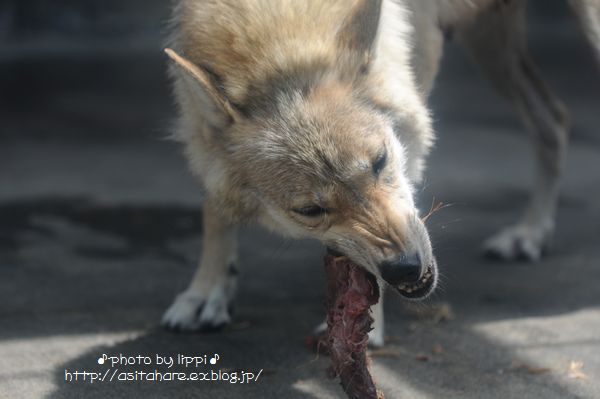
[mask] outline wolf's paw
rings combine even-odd
[[[213,286],[208,294],[195,289],[190,288],[178,295],[173,303],[167,310],[163,316],[162,321],[162,325],[169,329],[177,331],[207,331],[220,329],[231,322],[230,310],[231,302],[233,295],[227,282]]]
[[[486,240],[483,246],[484,254],[490,258],[504,260],[508,261],[515,260],[538,261],[542,255],[548,248],[553,231],[552,223],[545,223],[547,224],[531,225],[521,224],[509,227],[503,230],[497,234]]]

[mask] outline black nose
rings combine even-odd
[[[380,264],[379,266],[382,278],[389,284],[394,286],[402,284],[408,284],[417,282],[419,280],[421,272],[421,261],[418,254],[414,253],[415,254],[404,254],[390,261],[386,261]]]

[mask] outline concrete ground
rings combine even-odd
[[[327,379],[328,357],[308,351],[303,340],[324,315],[323,249],[315,242],[288,242],[255,228],[246,228],[241,237],[241,284],[233,326],[218,334],[172,334],[157,326],[162,313],[190,278],[198,257],[201,234],[200,188],[186,169],[178,145],[163,139],[173,112],[163,70],[165,61],[157,45],[130,48],[125,45],[92,51],[84,46],[48,53],[22,47],[0,57],[0,297],[0,398],[343,398],[338,382]],[[387,398],[600,398],[600,184],[600,135],[597,128],[600,97],[600,76],[576,30],[568,24],[562,29],[537,30],[531,41],[546,78],[571,108],[573,120],[572,144],[560,203],[557,233],[552,254],[537,264],[496,264],[480,258],[479,245],[484,238],[516,218],[525,202],[531,167],[529,143],[510,107],[498,99],[457,49],[450,45],[432,102],[439,138],[419,201],[427,209],[433,197],[451,205],[428,220],[443,277],[440,291],[425,304],[410,307],[395,295],[388,295],[386,307],[388,346],[373,353],[372,371]],[[186,370],[155,365],[157,356],[219,356],[218,362],[185,371],[262,372],[254,383],[118,381],[121,372]],[[151,365],[99,365],[101,355],[150,356]],[[73,381],[75,371],[108,373],[105,382]]]

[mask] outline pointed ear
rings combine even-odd
[[[338,34],[338,38],[340,45],[352,51],[360,57],[359,63],[366,65],[373,56],[375,40],[377,36],[380,19],[382,4],[382,0],[360,0],[353,10],[349,17],[345,20],[341,29]]]
[[[203,103],[207,106],[212,108],[213,114],[216,112],[212,119],[216,118],[221,121],[232,122],[240,121],[242,117],[238,110],[235,109],[228,100],[217,88],[211,77],[210,73],[186,59],[182,57],[170,48],[165,48],[165,52],[179,69],[192,84],[196,85]],[[216,121],[209,118],[209,122],[215,124]]]

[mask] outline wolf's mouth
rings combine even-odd
[[[411,299],[422,299],[428,296],[432,292],[435,287],[437,276],[437,272],[435,267],[432,263],[432,265],[428,267],[426,272],[424,274],[417,282],[409,284],[402,284],[396,287],[397,290],[403,297]]]

